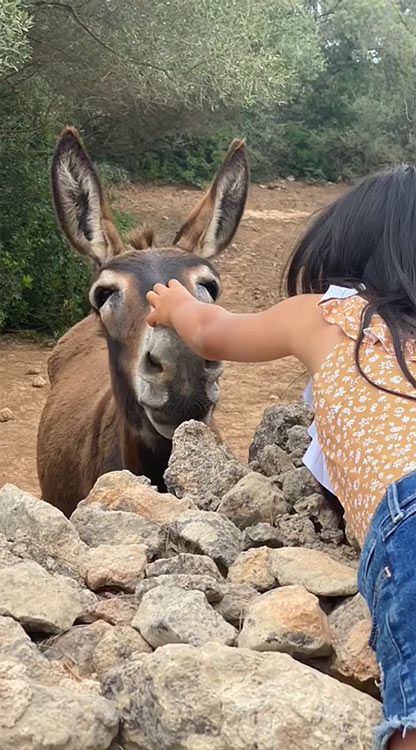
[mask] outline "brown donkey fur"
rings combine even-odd
[[[100,475],[106,472],[126,468],[138,475],[145,474],[163,492],[163,475],[170,455],[173,432],[182,421],[195,419],[210,423],[219,395],[218,380],[222,370],[221,363],[207,362],[194,355],[173,332],[162,327],[150,328],[145,321],[149,310],[145,294],[158,282],[167,283],[171,277],[178,279],[198,298],[207,302],[215,301],[220,293],[220,277],[209,259],[229,244],[239,224],[247,197],[248,173],[244,142],[233,141],[212,185],[176,235],[173,246],[161,249],[153,248],[153,231],[149,227],[133,231],[125,247],[114,224],[98,178],[75,130],[68,127],[59,139],[52,164],[52,186],[57,217],[62,230],[73,247],[91,261],[97,272],[90,290],[90,300],[93,312],[72,328],[60,339],[50,357],[48,367],[51,389],[40,421],[37,450],[38,470],[43,499],[58,507],[69,516]]]

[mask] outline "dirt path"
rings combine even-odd
[[[236,311],[253,311],[271,305],[280,298],[279,288],[284,266],[295,240],[311,213],[335,198],[343,188],[331,186],[311,186],[295,183],[283,183],[272,190],[253,186],[241,227],[232,246],[217,261],[223,280],[222,304]],[[49,349],[14,337],[0,337],[0,410],[6,406],[12,410],[15,419],[0,423],[0,484],[11,482],[28,491],[38,494],[36,467],[36,434],[40,413],[47,394],[47,387],[39,389],[32,386],[35,375],[32,371],[38,369],[46,379],[46,363]],[[305,383],[305,375],[297,361],[287,359],[279,362],[256,365],[227,365],[222,384],[222,400],[216,416],[225,439],[239,457],[245,458],[253,432],[265,407],[280,401],[285,402],[299,398]],[[148,187],[136,186],[114,191],[112,198],[116,205],[136,216],[138,220],[151,222],[156,227],[158,244],[170,244],[176,230],[198,197],[197,191],[175,187]]]

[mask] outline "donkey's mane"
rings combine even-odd
[[[133,229],[128,236],[127,240],[129,245],[135,249],[139,250],[148,248],[153,245],[154,237],[155,233],[153,228],[149,224],[144,224]]]

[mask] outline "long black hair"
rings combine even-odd
[[[357,289],[367,301],[362,313],[360,329],[355,348],[355,361],[360,374],[371,384],[387,392],[415,400],[416,396],[396,392],[374,383],[363,371],[360,362],[360,348],[366,328],[375,314],[380,314],[390,330],[397,360],[404,377],[416,389],[416,381],[406,362],[405,349],[407,341],[416,337],[416,168],[404,165],[369,177],[321,211],[296,246],[288,267],[287,278],[287,291],[290,296],[300,293],[324,293],[331,284]]]

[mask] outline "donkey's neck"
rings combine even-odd
[[[157,434],[150,423],[146,424],[147,419],[144,413],[141,431],[133,430],[127,422],[124,423],[121,438],[121,456],[123,467],[135,474],[147,476],[160,492],[166,492],[166,487],[163,476],[168,464],[172,446],[170,441]]]
[[[123,364],[123,359],[118,342],[108,337],[109,362],[110,366],[113,395],[118,413],[120,450],[120,455],[122,466],[137,475],[146,475],[160,491],[166,491],[163,476],[168,464],[172,446],[172,442],[159,434],[149,420],[143,408],[139,403],[127,372]]]

